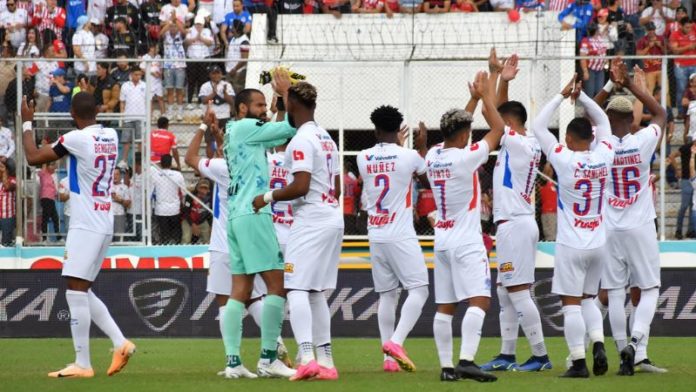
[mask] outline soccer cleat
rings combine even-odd
[[[296,371],[293,369],[286,366],[279,358],[270,363],[266,361],[260,360],[257,365],[257,373],[259,377],[266,378],[289,378],[295,375]]]
[[[562,378],[589,378],[590,374],[589,375],[589,371],[586,366],[585,367],[575,368],[577,367],[572,367],[565,372],[565,373],[560,376]]]
[[[234,379],[245,378],[254,379],[258,378],[258,375],[251,372],[242,365],[240,365],[233,367],[226,367],[224,373],[224,377],[228,379]]]
[[[287,367],[292,369],[294,364],[287,348],[285,345],[279,342],[277,345],[277,358],[287,366]]]
[[[391,360],[385,360],[383,366],[384,373],[385,372],[397,372],[401,371],[399,366],[395,361]]]
[[[441,374],[440,377],[440,381],[447,382],[459,381],[459,376],[458,376],[453,368],[442,368]]]
[[[124,344],[120,347],[114,350],[112,358],[112,362],[107,371],[107,375],[111,376],[121,371],[127,364],[131,356],[135,353],[136,347],[130,340],[126,340]]]
[[[218,371],[216,374],[218,375],[216,376],[223,376],[225,375],[225,371],[224,368],[222,371]]]
[[[647,358],[634,365],[642,372],[647,373],[667,373],[668,371],[667,369],[658,367],[651,362],[648,358]]]
[[[528,372],[532,372],[539,371],[548,370],[552,369],[552,365],[547,355],[542,357],[534,356],[530,357],[527,361],[522,364],[515,367],[512,371]]]
[[[620,356],[621,359],[620,364],[620,368],[617,374],[621,376],[633,376],[635,371],[634,366],[635,354],[635,350],[633,346],[629,344],[621,351]]]
[[[455,374],[461,379],[472,379],[479,382],[493,382],[497,381],[497,377],[492,374],[483,371],[474,362],[462,363],[465,361],[460,361],[460,363],[456,366],[455,370]]]
[[[416,370],[416,366],[407,355],[407,354],[403,347],[391,341],[387,341],[382,347],[382,351],[387,355],[391,356],[398,364],[400,368],[408,372],[412,372]]]
[[[318,375],[320,371],[320,367],[315,360],[312,360],[306,364],[301,364],[299,365],[295,374],[288,379],[291,381],[295,381],[309,379],[314,377]]]
[[[514,370],[517,366],[514,355],[499,354],[498,356],[494,357],[494,359],[482,365],[480,369],[487,372],[496,371],[507,371]]]
[[[339,377],[337,369],[335,367],[329,368],[321,366],[320,365],[319,373],[313,378],[316,380],[337,380]]]
[[[606,353],[603,342],[595,342],[593,346],[593,374],[596,376],[605,375],[608,369],[608,363]]]
[[[94,377],[94,372],[92,368],[83,368],[74,363],[68,365],[65,368],[58,371],[48,373],[48,377],[55,378],[90,378]]]

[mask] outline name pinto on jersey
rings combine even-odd
[[[438,180],[442,180],[451,178],[451,172],[450,167],[452,166],[452,162],[435,162],[427,161],[426,165],[428,168],[428,174],[429,178],[435,181]],[[445,219],[443,220],[439,220],[436,222],[434,227],[438,229],[447,230],[454,228],[455,222],[453,219]]]

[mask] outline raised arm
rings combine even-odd
[[[33,166],[41,165],[47,163],[57,160],[60,158],[53,148],[50,144],[43,145],[41,148],[37,148],[34,138],[34,134],[32,128],[32,124],[34,112],[34,105],[29,106],[27,102],[27,98],[25,95],[22,100],[21,115],[23,123],[23,145],[26,158],[28,163]]]
[[[495,98],[495,89],[498,73],[493,71],[490,76],[485,72],[480,72],[476,75],[476,79],[472,86],[470,83],[470,90],[471,94],[481,98],[483,102],[483,115],[491,130],[485,135],[483,139],[489,147],[490,152],[494,150],[498,147],[503,134],[505,125],[497,109]]]
[[[509,101],[508,90],[509,86],[509,82],[515,79],[516,76],[519,71],[518,64],[519,59],[517,55],[513,54],[510,58],[506,59],[501,72],[501,76],[500,81],[498,85],[497,96],[497,106]]]
[[[664,126],[666,121],[667,115],[665,110],[643,86],[635,81],[627,77],[626,86],[631,93],[641,102],[652,116],[651,123],[657,125],[661,130]],[[642,72],[641,68],[634,68],[634,72]]]
[[[189,146],[187,149],[185,157],[185,162],[188,166],[196,169],[199,167],[199,163],[202,158],[199,156],[200,146],[206,131],[209,127],[212,122],[215,121],[215,116],[211,109],[209,104],[208,110],[205,115],[204,122],[200,125],[191,141]]]
[[[561,93],[553,97],[542,109],[532,123],[534,134],[538,141],[543,152],[548,156],[551,150],[558,142],[557,138],[552,134],[548,127],[551,118],[565,97],[564,93],[570,95],[575,77],[572,80]]]

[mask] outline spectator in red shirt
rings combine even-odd
[[[0,232],[2,237],[1,242],[3,246],[10,246],[14,243],[15,239],[16,211],[16,183],[14,163],[10,160],[4,163],[0,162]]]
[[[592,56],[593,58],[580,60],[583,80],[583,89],[588,96],[593,97],[601,90],[604,85],[605,75],[606,53],[608,48],[607,43],[599,34],[598,28],[596,24],[590,24],[587,29],[588,36],[582,39],[580,46],[580,54],[584,56]]]
[[[664,39],[656,34],[656,27],[651,21],[645,25],[647,31],[647,35],[640,39],[637,44],[637,55],[651,55],[656,57],[643,60],[643,68],[645,75],[648,88],[650,92],[654,91],[656,85],[662,86],[661,79],[661,72],[662,62],[659,56],[665,55],[665,44]]]
[[[685,17],[688,17],[688,13],[685,7],[681,6],[676,9],[676,14],[675,19],[668,24],[664,34],[665,38],[669,38],[672,33],[679,30],[680,26],[679,21]]]
[[[430,14],[445,13],[449,12],[451,4],[451,0],[424,0],[424,12]]]
[[[151,153],[150,160],[154,163],[159,163],[162,156],[169,154],[173,157],[176,163],[176,167],[180,169],[180,160],[177,145],[176,136],[168,130],[169,122],[168,117],[160,117],[157,121],[157,129],[152,130],[150,138],[151,142]]]
[[[540,187],[541,209],[541,221],[545,241],[555,241],[557,228],[557,189],[555,184],[551,181],[545,179],[541,181],[544,184]],[[553,176],[553,170],[548,162],[543,172],[551,179]]]
[[[364,0],[355,3],[352,10],[353,13],[361,13],[368,14],[381,13],[385,13],[387,17],[392,18],[394,11],[388,4],[386,6],[384,0]],[[397,5],[398,8],[398,2]]]
[[[56,162],[52,162],[45,165],[38,173],[40,185],[40,202],[42,213],[41,231],[43,235],[42,238],[47,240],[48,225],[48,221],[51,220],[53,224],[54,231],[56,234],[60,232],[59,227],[59,220],[55,202],[57,195],[57,188],[53,176],[56,170]],[[59,241],[60,236],[57,236]]]
[[[57,6],[57,0],[46,0],[46,5],[40,3],[35,6],[32,19],[32,25],[37,26],[41,34],[43,34],[44,30],[49,29],[55,33],[58,39],[62,39],[62,30],[65,25],[67,16],[65,9]]]
[[[679,20],[680,29],[671,34],[669,40],[671,51],[677,55],[687,55],[691,56],[696,55],[696,31],[694,31],[692,21],[686,17]],[[686,88],[688,79],[691,74],[696,72],[696,58],[676,58],[674,61],[674,73],[677,85],[677,98],[682,98]],[[684,112],[680,104],[679,109],[680,116],[683,116]]]
[[[356,223],[358,201],[360,200],[360,188],[358,179],[354,173],[350,170],[352,166],[348,162],[344,167],[343,179],[344,189],[342,193],[343,201],[343,209],[345,228],[345,234],[357,234],[356,229],[357,221]]]
[[[450,12],[460,12],[465,13],[478,12],[478,8],[476,4],[471,0],[456,0],[450,7]]]

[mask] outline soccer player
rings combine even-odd
[[[416,369],[403,347],[406,338],[419,318],[428,295],[428,275],[422,250],[419,245],[413,223],[412,192],[412,179],[415,174],[421,183],[429,188],[424,159],[415,151],[399,146],[399,133],[403,117],[396,108],[389,106],[380,106],[373,111],[370,118],[375,127],[376,146],[359,152],[357,162],[366,193],[368,217],[368,233],[372,263],[372,273],[375,290],[379,294],[378,321],[383,351],[386,356],[383,367],[385,372],[395,372],[401,368],[410,372]],[[409,293],[402,307],[400,320],[395,329],[396,313],[399,300],[399,284]],[[419,132],[418,137],[425,138],[426,132]]]
[[[660,284],[660,264],[656,228],[654,222],[656,216],[650,184],[651,158],[660,139],[666,118],[666,112],[643,85],[644,77],[640,69],[635,69],[636,81],[629,77],[624,63],[618,63],[619,80],[647,109],[653,117],[649,126],[639,130],[632,130],[634,105],[625,97],[615,97],[608,103],[607,112],[612,132],[609,141],[616,152],[608,181],[608,192],[606,218],[608,259],[604,265],[601,282],[602,288],[607,290],[612,333],[621,358],[619,375],[634,375],[634,365],[647,360],[647,354],[636,363],[636,352],[642,342],[646,341],[657,304]],[[626,334],[626,319],[624,311],[626,288],[630,284],[640,289],[640,299],[636,308],[629,343]]]
[[[564,334],[569,348],[572,365],[562,377],[589,377],[586,361],[584,338],[587,331],[593,347],[593,374],[604,375],[608,369],[604,341],[602,316],[592,298],[597,295],[606,238],[602,212],[607,178],[614,156],[614,152],[609,142],[610,126],[607,116],[595,102],[580,90],[580,85],[573,80],[545,106],[533,123],[534,132],[542,149],[558,176],[559,217],[552,292],[561,296],[564,319]],[[563,100],[579,92],[579,100],[590,119],[576,117],[568,124],[565,137],[566,145],[559,144],[555,136],[548,129],[550,118]],[[596,128],[597,146],[590,150],[593,138],[592,122]]]
[[[333,381],[339,377],[334,364],[331,350],[330,311],[323,291],[336,288],[339,260],[344,224],[338,200],[340,196],[340,171],[338,150],[330,135],[314,121],[317,95],[315,87],[305,82],[299,82],[291,87],[285,101],[289,122],[298,128],[297,134],[288,145],[285,156],[285,165],[294,176],[292,182],[282,189],[268,191],[257,196],[254,201],[254,208],[258,210],[275,201],[293,201],[294,222],[291,228],[285,255],[285,288],[288,292],[288,299],[291,325],[299,348],[300,363],[295,376],[289,380],[301,380],[313,378]]]
[[[267,377],[290,377],[296,373],[278,360],[277,343],[285,313],[285,291],[283,287],[283,262],[272,221],[270,209],[253,210],[252,203],[254,196],[269,189],[266,149],[282,144],[296,133],[296,129],[287,121],[279,122],[267,122],[267,106],[264,94],[257,90],[245,89],[237,95],[237,108],[244,110],[244,117],[227,125],[224,148],[230,179],[228,203],[228,223],[227,227],[232,276],[232,295],[226,305],[223,316],[224,332],[223,336],[228,358],[226,373],[248,378],[251,373],[242,366],[240,350],[245,303],[251,298],[255,274],[260,274],[267,287],[268,295],[264,298],[261,327],[261,355],[256,372]],[[275,70],[273,77],[273,89],[280,95],[287,97],[290,80],[286,73]]]
[[[493,58],[489,61],[492,66],[501,69],[501,79],[498,89],[498,110],[506,125],[493,174],[493,212],[497,230],[496,250],[498,263],[497,292],[500,305],[500,327],[502,342],[500,354],[491,361],[481,366],[482,370],[489,371],[500,370],[539,371],[553,368],[545,346],[540,314],[531,296],[530,287],[534,280],[536,250],[539,234],[535,216],[535,205],[533,201],[538,167],[541,156],[541,150],[535,138],[529,135],[525,126],[528,116],[525,108],[519,101],[508,101],[508,83],[514,79],[517,72],[517,56],[513,55],[502,65]],[[518,331],[520,323],[530,345],[533,355],[524,364],[517,365],[515,356]]]
[[[289,169],[285,164],[285,152],[287,147],[287,143],[274,148],[267,153],[267,157],[269,168],[270,188],[271,190],[284,188],[293,181],[293,176]],[[285,255],[287,245],[290,231],[293,221],[293,214],[292,203],[288,201],[276,201],[270,204],[273,217],[273,221],[281,252]]]
[[[498,147],[505,125],[496,108],[494,88],[498,75],[494,70],[489,81],[487,72],[478,72],[474,85],[470,85],[471,98],[465,110],[451,109],[442,116],[440,126],[445,145],[433,147],[426,155],[427,175],[432,188],[437,207],[437,222],[435,226],[435,262],[434,279],[437,308],[433,325],[435,340],[442,369],[441,381],[455,381],[461,378],[473,379],[480,382],[496,381],[497,377],[480,369],[474,362],[480,341],[483,322],[490,303],[490,272],[487,253],[483,241],[480,219],[480,186],[477,169],[488,160],[489,152]],[[458,365],[454,368],[452,360],[452,320],[459,303],[466,300],[469,304],[461,325],[462,340]],[[481,98],[484,103],[484,115],[491,129],[482,140],[468,146],[471,134],[472,114]]]
[[[21,112],[23,123],[23,144],[28,164],[35,166],[55,161],[69,155],[69,178],[71,217],[65,248],[65,259],[62,271],[67,283],[66,298],[71,316],[70,325],[76,360],[65,368],[48,374],[49,377],[94,377],[94,372],[90,361],[89,342],[90,325],[93,321],[112,341],[114,347],[113,358],[106,375],[114,375],[125,367],[136,347],[131,341],[127,340],[111,316],[106,306],[90,288],[99,272],[113,235],[113,215],[110,189],[118,152],[118,139],[115,129],[101,127],[96,121],[97,106],[93,95],[83,92],[74,95],[71,106],[71,115],[78,129],[61,136],[56,143],[36,148],[32,126],[34,108],[27,105],[27,97],[23,98]]]

